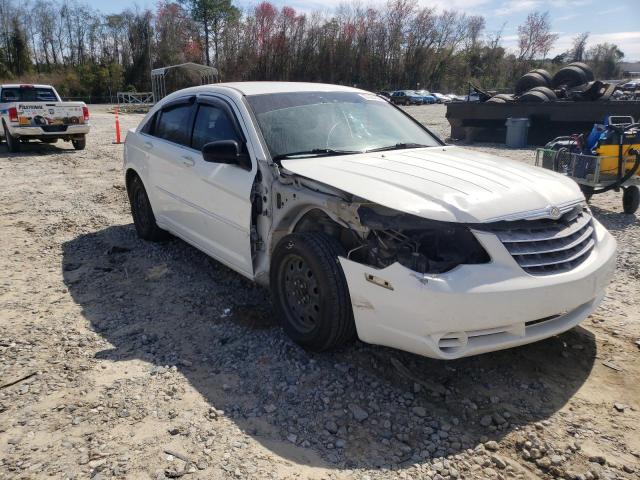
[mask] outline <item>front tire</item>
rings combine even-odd
[[[4,130],[5,140],[7,144],[7,148],[10,153],[18,153],[21,149],[21,145],[19,139],[13,136],[9,133],[8,128],[4,124]]]
[[[275,248],[271,262],[270,277],[272,300],[276,314],[280,317],[284,331],[297,343],[308,350],[322,351],[338,347],[347,343],[355,337],[356,331],[347,283],[337,257],[345,254],[343,248],[336,239],[321,233],[297,233],[285,236]]]
[[[82,137],[75,139],[72,140],[72,144],[76,151],[77,150],[84,150],[86,146],[86,136],[82,134]]]
[[[141,179],[136,175],[130,182],[128,186],[128,192],[135,229],[139,237],[145,240],[152,241],[161,241],[168,238],[168,232],[158,227],[149,199]]]

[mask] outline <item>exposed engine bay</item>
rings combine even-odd
[[[348,258],[379,268],[385,268],[396,262],[418,273],[444,273],[462,264],[476,264],[485,263],[491,260],[467,226],[430,220],[408,214],[400,213],[381,207],[368,205],[358,208],[361,224],[370,229],[368,235],[348,252]]]

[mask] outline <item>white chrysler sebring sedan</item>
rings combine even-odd
[[[358,336],[364,342],[385,345],[435,358],[451,359],[517,346],[553,336],[577,325],[598,306],[614,269],[616,241],[591,214],[577,185],[565,176],[517,162],[444,144],[434,134],[385,99],[362,90],[332,85],[304,83],[251,82],[208,85],[178,91],[161,100],[126,138],[124,167],[133,220],[139,237],[157,241],[172,233],[236,271],[271,289],[274,309],[288,335],[305,348],[320,350],[336,347]]]

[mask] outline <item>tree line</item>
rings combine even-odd
[[[415,0],[391,0],[383,6],[371,7],[356,2],[344,4],[331,13],[317,12],[303,13],[286,6],[279,8],[266,1],[245,10],[238,9],[230,0],[159,0],[154,10],[130,8],[116,14],[106,14],[79,0],[0,0],[0,81],[12,80],[51,83],[66,97],[92,97],[94,101],[107,101],[121,90],[150,91],[150,69],[187,62],[202,63],[215,66],[222,81],[260,80],[287,80],[338,83],[370,89],[426,88],[436,91],[465,91],[469,81],[487,88],[509,90],[518,76],[533,68],[555,69],[567,61],[593,61],[597,77],[610,78],[618,74],[618,64],[624,55],[615,45],[601,44],[587,49],[588,33],[577,36],[571,50],[554,58],[547,58],[558,37],[552,33],[549,13],[532,12],[518,29],[518,44],[513,52],[503,46],[502,31],[488,32],[484,17],[418,5]],[[184,79],[174,78],[176,87]]]

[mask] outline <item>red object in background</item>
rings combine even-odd
[[[88,107],[84,106],[83,108],[82,106],[84,121],[87,122],[88,122],[90,118],[89,110]]]
[[[118,113],[118,107],[115,107],[114,111],[115,117],[116,140],[115,143],[117,144],[121,144],[121,136],[119,120]]]
[[[12,122],[16,122],[18,121],[18,117],[17,110],[15,107],[12,107],[8,109],[9,117],[9,121]]]

